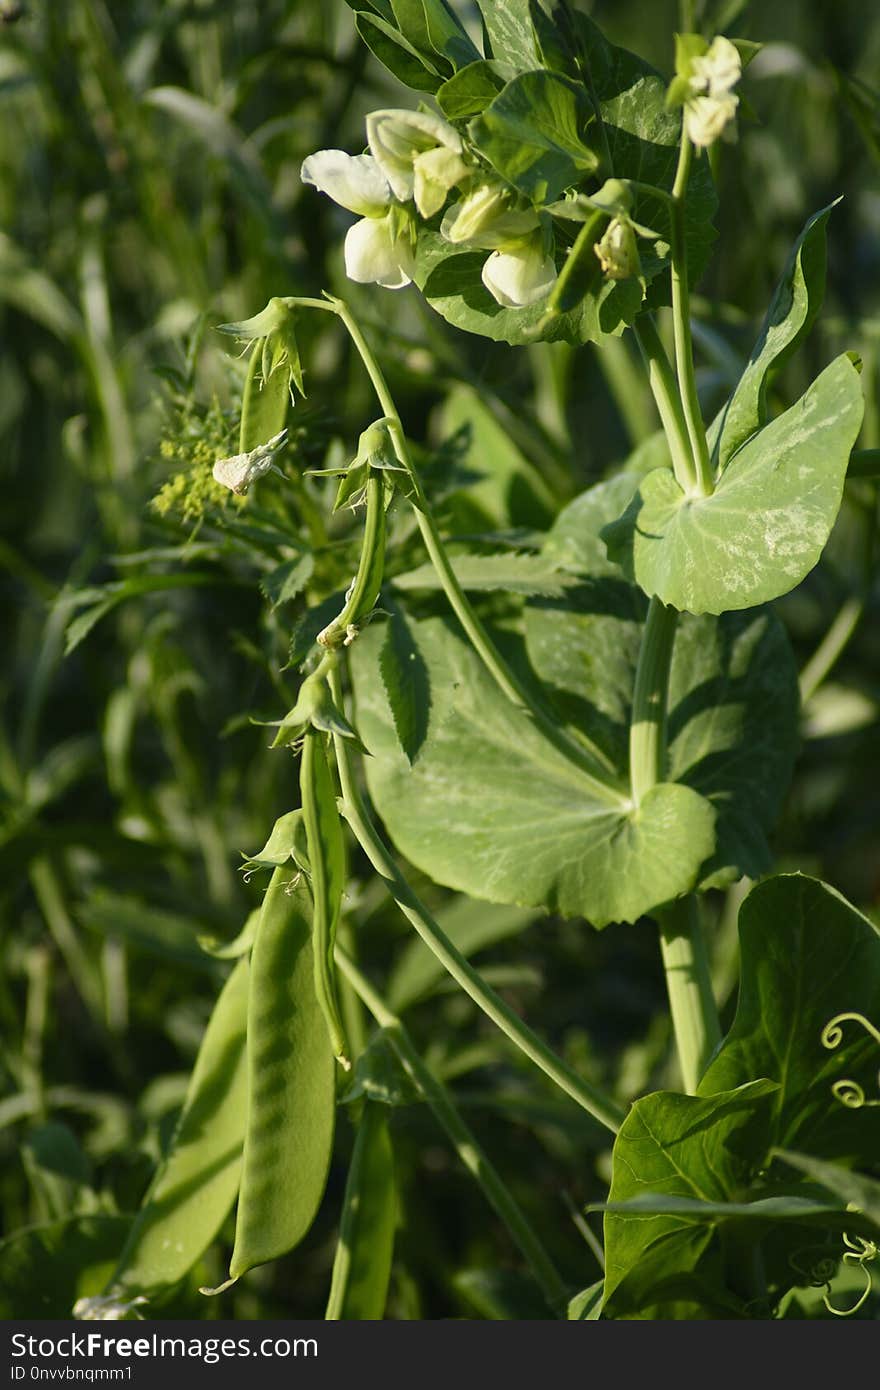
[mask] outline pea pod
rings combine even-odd
[[[251,351],[246,378],[242,404],[239,445],[239,453],[248,453],[276,436],[285,428],[290,398],[287,370],[276,370],[264,378],[264,354],[258,341]]]
[[[311,1225],[324,1192],[331,1154],[335,1114],[335,1071],[323,1017],[315,994],[311,932],[311,902],[304,884],[292,890],[292,867],[284,866],[275,869],[264,900],[253,950],[247,1024],[248,1090],[243,1170],[230,1275],[233,1280],[255,1266],[285,1254],[301,1240]]]
[[[246,956],[238,961],[218,998],[201,1045],[178,1126],[168,1154],[147,1193],[140,1212],[136,1218],[107,1291],[123,1295],[147,1292],[176,1283],[184,1276],[215,1237],[235,1198],[240,1180],[246,1098],[246,1032],[249,966]]]
[[[349,644],[357,634],[358,625],[370,616],[380,593],[384,575],[386,532],[385,505],[385,484],[380,470],[372,469],[369,475],[365,489],[366,511],[364,535],[357,573],[348,591],[342,612],[318,634],[317,641],[321,646],[334,648]]]
[[[345,880],[345,843],[323,735],[312,728],[307,731],[302,750],[300,784],[303,816],[306,832],[314,905],[313,919],[315,991],[326,1021],[333,1053],[345,1068],[349,1070],[348,1050],[336,994],[334,955],[335,939]]]
[[[392,1148],[390,1143],[387,1106],[369,1100],[364,1103],[349,1171],[326,1315],[326,1320],[380,1320],[384,1314],[391,1269],[396,1219],[396,1196]]]

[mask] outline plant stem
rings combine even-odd
[[[680,394],[671,365],[652,316],[645,314],[635,321],[633,328],[648,374],[650,384],[670,449],[675,477],[683,491],[692,491],[696,480],[696,471]]]
[[[683,1084],[687,1093],[694,1094],[708,1060],[721,1035],[699,915],[698,899],[692,894],[657,912],[666,982]],[[669,675],[678,613],[655,598],[651,598],[636,674],[630,735],[630,773],[633,799],[637,805],[642,796],[663,777],[666,748],[666,719]]]
[[[694,1094],[712,1053],[721,1039],[721,1030],[711,984],[709,965],[700,921],[698,901],[695,895],[690,895],[658,913],[661,947],[671,1012],[684,1088],[688,1094]]]
[[[658,598],[652,596],[641,644],[635,681],[630,731],[630,780],[633,800],[637,806],[646,792],[664,778],[668,684],[678,613],[675,609],[664,605]]]
[[[849,597],[842,605],[817,648],[804,667],[799,678],[801,705],[806,706],[826,679],[852,637],[864,612],[866,604],[865,594]]]
[[[683,129],[681,140],[679,160],[673,188],[673,204],[671,212],[671,256],[672,306],[677,376],[696,472],[696,491],[706,497],[712,493],[714,485],[706,435],[696,387],[691,330],[685,227],[685,200],[692,156],[692,145]]]
[[[342,736],[333,735],[343,801],[342,812],[356,838],[402,911],[443,966],[478,1006],[532,1062],[583,1108],[615,1134],[626,1112],[611,1099],[584,1081],[536,1035],[488,985],[436,923],[402,874],[376,828],[354,776],[349,745]],[[334,702],[341,708],[342,692],[338,671],[333,670],[329,678]]]
[[[565,1316],[568,1299],[567,1289],[545,1248],[511,1192],[482,1149],[457,1108],[449,1092],[432,1072],[416,1049],[404,1024],[391,1011],[341,947],[336,947],[336,959],[341,971],[385,1033],[402,1067],[450,1139],[463,1164],[476,1180],[528,1263],[551,1308],[560,1316]]]
[[[409,477],[417,523],[427,551],[448,601],[477,654],[504,694],[525,713],[553,746],[581,769],[593,795],[612,804],[620,804],[621,796],[587,752],[538,705],[523,683],[505,662],[463,591],[448,557],[410,454],[401,420],[379,364],[347,306],[335,298],[330,304],[346,328],[369,376],[387,424],[395,455]],[[302,301],[296,303],[321,304],[321,301]]]

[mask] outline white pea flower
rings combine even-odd
[[[512,240],[522,238],[539,227],[539,217],[532,209],[520,210],[510,207],[510,194],[500,184],[482,184],[448,209],[441,223],[441,236],[453,244],[479,247],[483,249],[497,249]]]
[[[347,232],[344,247],[346,274],[359,283],[376,283],[387,288],[402,288],[411,282],[414,268],[413,237],[410,217],[397,205],[392,188],[377,162],[371,155],[351,156],[339,150],[323,150],[309,156],[302,165],[301,179],[332,198],[339,205],[360,215],[360,219]]]
[[[732,94],[719,97],[699,96],[686,103],[684,113],[685,132],[694,145],[703,148],[710,146],[723,134],[735,117],[738,105],[738,98]]]
[[[730,94],[742,76],[742,62],[739,52],[733,43],[723,36],[718,36],[712,42],[705,55],[692,58],[690,77],[693,92],[717,98]]]
[[[724,132],[736,116],[739,99],[732,91],[742,76],[742,64],[740,55],[734,44],[724,36],[717,36],[704,54],[691,59],[687,78],[691,94],[685,102],[684,121],[686,134],[694,145],[703,148],[713,144]]]
[[[236,495],[243,496],[253,482],[271,470],[280,474],[280,470],[274,465],[274,457],[285,444],[288,432],[286,428],[271,439],[249,452],[217,460],[212,471],[215,481],[228,488]]]
[[[548,254],[543,231],[539,230],[530,236],[511,242],[492,252],[484,264],[481,277],[484,285],[497,303],[508,308],[527,307],[544,298],[551,290],[557,278],[556,267],[552,256]]]
[[[471,172],[464,159],[462,139],[449,123],[432,113],[393,109],[371,112],[366,119],[367,138],[371,152],[397,199],[403,202],[413,199],[421,216],[427,219],[440,210],[450,190]]]

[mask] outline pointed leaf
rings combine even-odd
[[[840,1101],[832,1088],[839,1082],[854,1082],[869,1097],[877,1086],[878,1048],[872,1034],[853,1021],[842,1022],[840,1044],[834,1049],[822,1043],[825,1030],[840,1014],[859,1013],[869,1020],[877,1018],[880,995],[880,931],[830,886],[798,874],[776,876],[754,887],[740,910],[741,983],[736,1015],[732,1027],[700,1084],[700,1095],[708,1096],[761,1075],[774,1079],[779,1088],[774,1101],[772,1144],[811,1151],[830,1159],[840,1156],[872,1163],[880,1149],[880,1108],[854,1108]]]
[[[386,627],[384,640],[379,657],[379,669],[400,746],[410,763],[415,761],[427,735],[430,704],[430,688],[427,669],[417,646],[413,640],[406,617],[400,609],[395,608]]]

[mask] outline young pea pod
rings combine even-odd
[[[178,1126],[167,1157],[147,1193],[106,1292],[123,1297],[151,1292],[178,1282],[197,1261],[223,1224],[238,1191],[244,1138],[247,1082],[246,1069],[246,1030],[249,972],[248,958],[239,959],[218,998],[201,1045]]]
[[[281,433],[285,429],[290,398],[287,373],[282,370],[273,371],[269,376],[264,376],[264,355],[258,342],[251,351],[243,394],[239,444],[240,453],[245,454],[256,449]]]
[[[348,591],[342,612],[317,636],[319,645],[332,648],[350,644],[357,635],[359,624],[370,616],[380,593],[384,575],[386,530],[385,511],[385,483],[381,469],[372,468],[365,489],[366,515],[363,543],[357,573]]]
[[[393,1158],[388,1122],[388,1106],[367,1099],[363,1106],[347,1181],[328,1304],[325,1316],[327,1320],[380,1320],[384,1314],[391,1269],[397,1211]]]
[[[291,892],[293,865],[275,869],[264,901],[253,950],[248,1011],[248,1096],[243,1170],[230,1275],[233,1280],[255,1266],[285,1254],[301,1240],[311,1226],[325,1189],[332,1147],[335,1115],[335,1073],[322,1013],[315,995],[311,932],[311,903],[304,883]]]
[[[300,784],[303,815],[306,832],[314,904],[313,927],[314,974],[315,992],[325,1018],[334,1055],[345,1068],[349,1070],[348,1050],[336,995],[334,955],[335,939],[345,881],[345,843],[323,735],[311,727],[306,734],[302,751]]]

